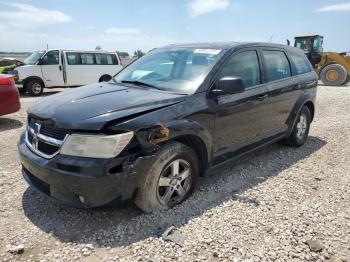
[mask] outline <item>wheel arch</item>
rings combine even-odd
[[[315,113],[315,107],[314,100],[313,96],[309,93],[306,93],[300,97],[299,98],[295,104],[287,120],[287,123],[289,127],[289,132],[291,132],[296,120],[296,118],[298,115],[303,106],[307,106],[310,111],[311,117],[311,121],[313,121]]]
[[[308,108],[310,112],[311,116],[311,121],[313,121],[315,112],[315,106],[313,102],[312,101],[308,101],[305,103],[303,104],[306,105]]]
[[[26,78],[23,80],[23,87],[26,88],[26,86],[28,83],[29,82],[32,80],[37,80],[41,82],[41,83],[44,87],[44,88],[46,87],[44,82],[43,79],[37,76],[30,76]]]
[[[205,144],[203,140],[199,137],[192,134],[187,134],[189,135],[182,135],[174,138],[170,140],[173,141],[179,142],[188,146],[194,150],[198,158],[200,166],[200,176],[203,176],[209,166],[209,162],[207,149]]]
[[[208,130],[198,122],[190,119],[179,119],[168,122],[155,124],[146,128],[140,129],[137,133],[138,141],[143,151],[147,151],[156,152],[166,144],[172,141],[178,142],[187,145],[195,151],[200,163],[200,174],[204,174],[206,170],[210,167],[212,159],[212,138]],[[159,135],[163,136],[159,139]],[[158,135],[158,138],[154,137]]]

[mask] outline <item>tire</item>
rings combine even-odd
[[[299,113],[297,117],[292,131],[290,135],[285,141],[287,145],[295,147],[299,147],[303,145],[306,141],[308,137],[309,130],[311,122],[311,114],[309,109],[307,106],[303,106]]]
[[[199,165],[196,153],[189,147],[181,143],[175,142],[171,142],[163,147],[160,152],[156,155],[147,172],[141,179],[140,186],[135,199],[135,204],[144,212],[148,213],[156,211],[169,209],[185,200],[193,191],[199,176]],[[174,169],[177,165],[179,172],[176,172],[176,168]]]
[[[349,76],[348,74],[347,79],[344,83],[343,85],[347,85],[350,81],[350,74]]]
[[[32,96],[41,96],[43,92],[44,88],[44,85],[38,80],[30,80],[26,85],[26,91]]]
[[[107,82],[111,80],[113,78],[109,75],[104,75],[100,77],[99,82]]]
[[[326,85],[331,86],[340,86],[344,84],[346,82],[347,78],[347,72],[345,68],[342,65],[338,64],[329,64],[322,69],[320,73],[320,78],[322,82]]]

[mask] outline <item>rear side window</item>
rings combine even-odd
[[[311,67],[310,66],[309,62],[305,56],[301,54],[295,53],[289,53],[289,54],[291,58],[294,63],[297,75],[298,74],[302,74],[307,73],[312,71]]]
[[[95,54],[96,62],[96,64],[101,65],[118,65],[118,61],[116,56],[111,54]]]
[[[239,53],[232,56],[229,61],[224,67],[220,75],[222,77],[230,76],[239,77],[243,79],[245,84],[247,88],[253,86],[261,84],[260,70],[258,56],[256,51],[246,51]]]
[[[81,64],[80,59],[79,53],[78,53],[68,52],[70,53],[66,53],[67,59],[68,64],[71,65],[76,65]]]
[[[118,65],[118,60],[116,56],[112,54],[95,53],[85,53],[71,52],[67,52],[66,55],[67,57],[67,61],[69,65]]]
[[[269,81],[273,81],[278,80],[292,76],[291,75],[291,71],[289,62],[284,52],[280,51],[268,50],[263,50],[263,55],[265,60],[265,64],[268,80]]]
[[[94,54],[90,53],[82,53],[80,54],[81,62],[84,65],[91,65],[95,64],[94,61]]]
[[[107,54],[107,64],[110,65],[118,65],[118,61],[116,56],[111,54]]]

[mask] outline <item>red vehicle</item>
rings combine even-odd
[[[12,76],[6,75],[1,75],[0,73],[0,116],[13,113],[19,111],[20,107],[20,102],[18,89],[16,88],[14,80]]]

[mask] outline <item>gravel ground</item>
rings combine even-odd
[[[143,261],[201,261],[350,261],[350,87],[319,87],[316,116],[311,129],[308,142],[302,148],[290,148],[276,143],[238,160],[212,170],[208,176],[202,179],[192,197],[179,206],[171,210],[152,214],[143,214],[134,207],[114,208],[83,211],[62,206],[44,197],[28,188],[21,177],[21,168],[17,157],[16,143],[22,131],[26,108],[37,98],[22,97],[22,111],[0,119],[0,261]],[[169,237],[161,236],[170,226],[174,227]]]

